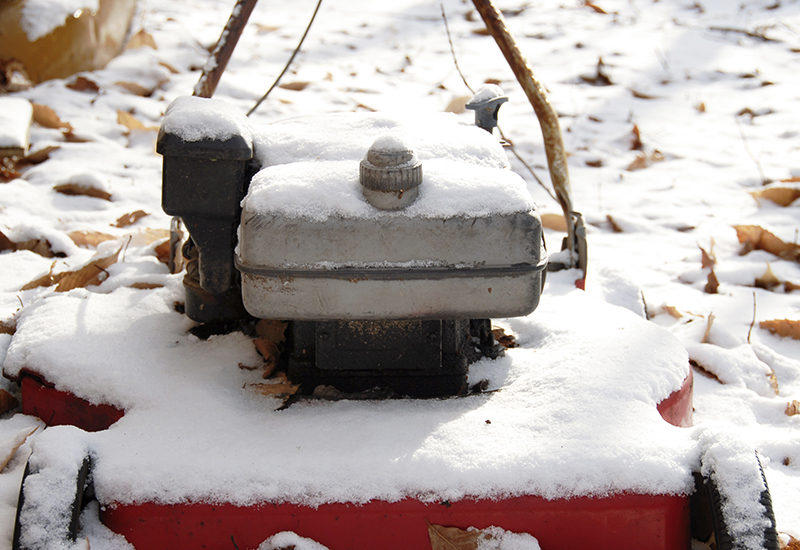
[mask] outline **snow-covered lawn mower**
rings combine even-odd
[[[149,291],[121,289],[110,294],[66,295],[51,299],[34,318],[81,319],[82,333],[64,329],[69,338],[86,338],[86,355],[74,366],[9,355],[5,372],[21,381],[24,411],[65,427],[48,428],[36,441],[21,494],[14,548],[45,548],[90,533],[122,546],[118,532],[137,548],[253,548],[277,533],[292,531],[334,549],[425,549],[449,527],[503,530],[536,538],[542,549],[599,549],[778,548],[768,491],[755,454],[711,435],[691,431],[691,372],[684,349],[668,333],[620,308],[592,300],[563,273],[550,273],[547,297],[537,311],[547,262],[540,223],[524,181],[510,170],[502,147],[490,133],[443,114],[422,119],[351,113],[297,118],[253,130],[242,115],[222,101],[187,97],[176,100],[165,115],[157,147],[164,157],[163,206],[189,229],[183,285]],[[273,362],[300,391],[284,402],[252,390],[270,384],[244,367],[257,363],[251,340],[239,331],[260,321],[281,328],[263,362]],[[43,353],[60,331],[38,336],[33,321],[22,321],[15,337]],[[490,330],[492,317],[501,317],[518,334],[519,347],[504,351]],[[123,368],[109,367],[107,346],[132,359]],[[126,341],[149,341],[149,349],[126,349]],[[189,321],[171,307],[180,294]]]

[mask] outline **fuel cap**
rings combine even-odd
[[[386,135],[375,140],[360,164],[360,181],[363,193],[368,202],[377,208],[385,210],[399,210],[414,202],[418,195],[418,188],[422,181],[422,166],[412,149],[400,138],[390,135]]]

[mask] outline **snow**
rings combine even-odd
[[[569,288],[575,272],[549,277],[539,310],[527,318],[498,320],[522,344],[501,360],[474,365],[470,379],[488,378],[502,392],[442,402],[297,403],[279,415],[272,403],[242,389],[242,382],[259,380],[236,365],[256,358],[245,337],[230,335],[202,343],[186,335],[191,323],[171,308],[180,295],[180,276],[171,276],[155,258],[152,244],[129,244],[102,285],[58,294],[51,288],[19,289],[33,278],[85,265],[97,251],[74,244],[67,233],[92,230],[112,234],[114,251],[145,227],[167,229],[170,220],[160,209],[160,158],[152,152],[156,132],[130,131],[116,122],[118,109],[131,113],[148,126],[158,126],[169,103],[191,91],[230,11],[229,1],[208,0],[201,9],[187,0],[166,3],[140,2],[138,21],[159,46],[126,51],[104,69],[83,74],[101,85],[101,95],[65,89],[66,80],[49,81],[14,96],[51,106],[84,142],[65,141],[61,131],[33,125],[30,138],[33,151],[59,144],[46,162],[21,169],[22,177],[0,186],[0,230],[16,242],[42,237],[63,257],[45,258],[26,250],[3,252],[0,264],[0,321],[17,319],[17,335],[0,335],[0,352],[10,373],[28,364],[46,370],[56,384],[129,409],[125,417],[104,434],[86,434],[66,428],[49,428],[21,448],[14,466],[34,443],[43,451],[42,479],[73,467],[79,450],[95,449],[101,499],[148,497],[170,500],[186,497],[247,500],[273,495],[310,502],[376,495],[391,498],[411,492],[458,494],[532,490],[555,495],[609,492],[623,487],[685,492],[691,470],[712,462],[725,471],[727,500],[744,527],[759,513],[751,450],[758,451],[774,501],[778,530],[800,539],[800,416],[786,416],[786,403],[800,398],[800,342],[758,328],[763,319],[800,319],[800,293],[754,287],[768,265],[780,279],[800,284],[800,265],[759,250],[742,256],[733,224],[759,224],[789,242],[797,241],[798,202],[784,208],[751,196],[767,178],[784,187],[798,176],[799,78],[797,2],[705,0],[699,3],[602,0],[603,15],[577,1],[520,10],[519,3],[498,2],[539,80],[547,87],[564,133],[575,206],[586,217],[590,259],[585,296]],[[281,207],[298,213],[309,193],[304,215],[323,216],[367,207],[349,199],[357,181],[351,172],[372,142],[371,127],[391,131],[403,124],[430,181],[450,182],[455,164],[467,162],[465,180],[480,186],[478,173],[499,174],[511,163],[542,212],[560,210],[513,157],[491,143],[489,133],[469,127],[473,113],[440,113],[452,100],[469,94],[454,68],[437,4],[399,1],[386,8],[360,1],[327,5],[285,81],[308,82],[302,92],[278,87],[248,122],[241,119],[282,66],[314,7],[310,0],[287,9],[258,5],[215,94],[230,107],[226,128],[195,122],[192,138],[252,131],[258,157],[268,167],[259,178]],[[444,1],[460,64],[469,82],[498,81],[509,98],[499,122],[520,153],[545,180],[546,160],[532,109],[491,39],[472,32],[482,26],[468,4]],[[339,438],[351,445],[376,442],[377,454],[358,457],[354,487],[343,487],[341,474],[325,468],[256,484],[261,468],[225,479],[214,461],[230,461],[224,450],[263,446],[271,433],[297,469],[316,459],[308,447],[291,447],[291,435],[300,428],[331,454]],[[677,386],[689,357],[717,378],[695,371],[695,429],[670,428],[658,419],[654,403]],[[485,459],[482,441],[523,465],[560,463],[548,479],[512,478],[504,462]],[[557,401],[562,373],[551,366],[565,360],[583,383],[572,386],[579,404],[571,409]],[[621,458],[613,445],[599,455],[578,437],[633,439],[633,427],[646,434]],[[112,201],[56,194],[51,188],[72,179],[110,192]],[[125,544],[93,522],[90,509],[83,526],[94,548],[124,548]],[[704,293],[709,268],[701,268],[699,245],[715,254],[719,293]],[[309,182],[329,182],[334,172],[342,181],[324,203],[311,192]],[[551,458],[521,445],[560,440],[568,444]],[[112,227],[117,217],[140,208],[150,214],[131,228]],[[443,136],[425,133],[435,119],[448,119],[461,130]],[[357,431],[313,426],[321,410]],[[372,423],[360,424],[367,412],[390,423],[398,438],[389,438]],[[156,90],[148,97],[136,96],[113,84],[128,80]],[[665,158],[637,171],[625,169],[641,154],[652,157],[656,149]],[[599,57],[612,86],[593,86],[580,77],[595,76]],[[520,410],[510,402],[534,389],[541,399]],[[588,391],[602,376],[616,382],[606,393]],[[13,483],[2,484],[7,510],[17,501]],[[557,252],[563,233],[547,230],[548,248]],[[624,371],[613,361],[632,357],[641,368]],[[142,456],[163,459],[156,470],[144,471]],[[634,123],[639,131],[644,151],[631,150]],[[609,334],[620,324],[642,341]],[[389,486],[376,465],[394,463]],[[444,453],[454,445],[467,447],[461,458]],[[164,286],[147,290],[128,288],[139,281]],[[553,421],[531,424],[531,410]],[[201,403],[225,404],[222,416]],[[301,132],[315,116],[318,132]],[[510,174],[507,189],[517,189],[521,182]],[[274,32],[260,31],[257,24],[280,27]],[[763,32],[769,41],[737,31]],[[204,457],[187,468],[185,456]],[[424,194],[410,208],[425,208]],[[592,336],[576,342],[579,330]],[[171,407],[163,397],[177,395]]]
[[[5,148],[20,148],[26,151],[28,144],[29,128],[32,120],[33,108],[29,101],[23,98],[13,97],[0,97],[0,149]]]
[[[97,12],[99,5],[99,0],[28,0],[24,3],[20,23],[31,43],[50,33],[59,27],[65,25],[68,18],[83,10]]]
[[[195,142],[205,140],[215,140],[224,141],[234,136],[243,136],[247,143],[252,141],[250,127],[246,117],[233,106],[222,100],[187,96],[183,96],[175,99],[168,107],[165,115],[163,129],[165,133],[173,134],[188,142]]]

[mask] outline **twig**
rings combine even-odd
[[[751,334],[755,324],[756,318],[756,293],[757,292],[753,291],[753,315],[751,323],[748,330],[747,339],[747,343],[750,344],[751,338]]]
[[[748,155],[754,163],[760,176],[762,185],[766,185],[773,181],[765,176],[759,160],[755,156],[751,150],[749,146],[748,141],[744,132],[742,128],[738,118],[734,118],[742,140],[743,146]]]
[[[466,79],[459,65],[450,31],[448,21],[442,0],[440,0],[440,8],[442,17],[444,24],[452,58],[457,71],[467,89],[474,95],[475,92]]]
[[[481,16],[489,32],[495,40],[530,102],[538,118],[543,137],[550,175],[554,190],[568,224],[568,246],[572,256],[577,258],[575,230],[573,223],[573,209],[569,191],[569,176],[563,142],[557,115],[548,100],[544,88],[534,77],[532,71],[508,29],[501,13],[489,0],[473,0],[474,5]]]
[[[269,88],[247,113],[249,117],[261,104],[268,96],[271,92],[279,83],[281,79],[287,71],[301,47],[309,32],[312,25],[321,6],[322,0],[318,0],[313,13],[303,34],[293,52],[280,73]]]
[[[245,26],[258,0],[236,0],[230,16],[204,68],[200,78],[194,88],[193,95],[198,97],[207,98],[212,97],[214,92]]]
[[[709,30],[713,31],[729,33],[733,33],[742,34],[748,37],[767,42],[780,42],[780,40],[768,37],[762,33],[739,28],[715,26],[710,26]]]

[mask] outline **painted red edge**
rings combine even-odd
[[[23,369],[18,378],[22,396],[22,413],[39,417],[48,425],[72,425],[91,432],[104,430],[124,416],[124,411],[108,404],[93,404],[69,392],[58,390],[36,373],[27,369]]]
[[[691,367],[681,387],[658,404],[657,408],[663,419],[671,424],[680,427],[688,427],[692,425],[693,403],[693,373]]]
[[[254,549],[274,533],[291,531],[314,540],[333,550],[430,550],[428,523],[463,528],[497,526],[516,533],[529,533],[537,538],[543,550],[688,550],[690,543],[689,500],[686,496],[621,494],[602,498],[584,497],[549,501],[539,497],[527,496],[496,500],[466,500],[450,503],[427,504],[413,500],[394,502],[372,501],[364,505],[339,503],[322,505],[316,508],[285,503],[240,507],[229,504],[192,503],[165,505],[150,503],[106,506],[101,513],[102,522],[115,532],[122,534],[138,549]]]
[[[314,508],[287,503],[246,506],[209,503],[109,505],[101,513],[101,519],[109,528],[123,535],[139,550],[255,548],[272,534],[289,530],[318,541],[334,550],[364,549],[399,550],[429,549],[427,523],[466,528],[471,526],[482,528],[494,525],[517,533],[529,533],[538,539],[543,550],[629,550],[686,550],[689,546],[689,500],[687,496],[622,494],[601,498],[580,498],[548,500],[532,495],[498,500],[466,500],[450,503],[427,504],[414,500],[394,502],[373,501],[363,505],[343,503],[327,504]],[[38,416],[50,425],[72,424],[88,431],[104,430],[124,415],[124,411],[105,404],[95,405],[68,392],[58,390],[33,371],[25,369],[19,375],[24,413]],[[690,426],[692,409],[692,376],[691,371],[681,388],[659,403],[658,410],[666,421],[678,426]]]

